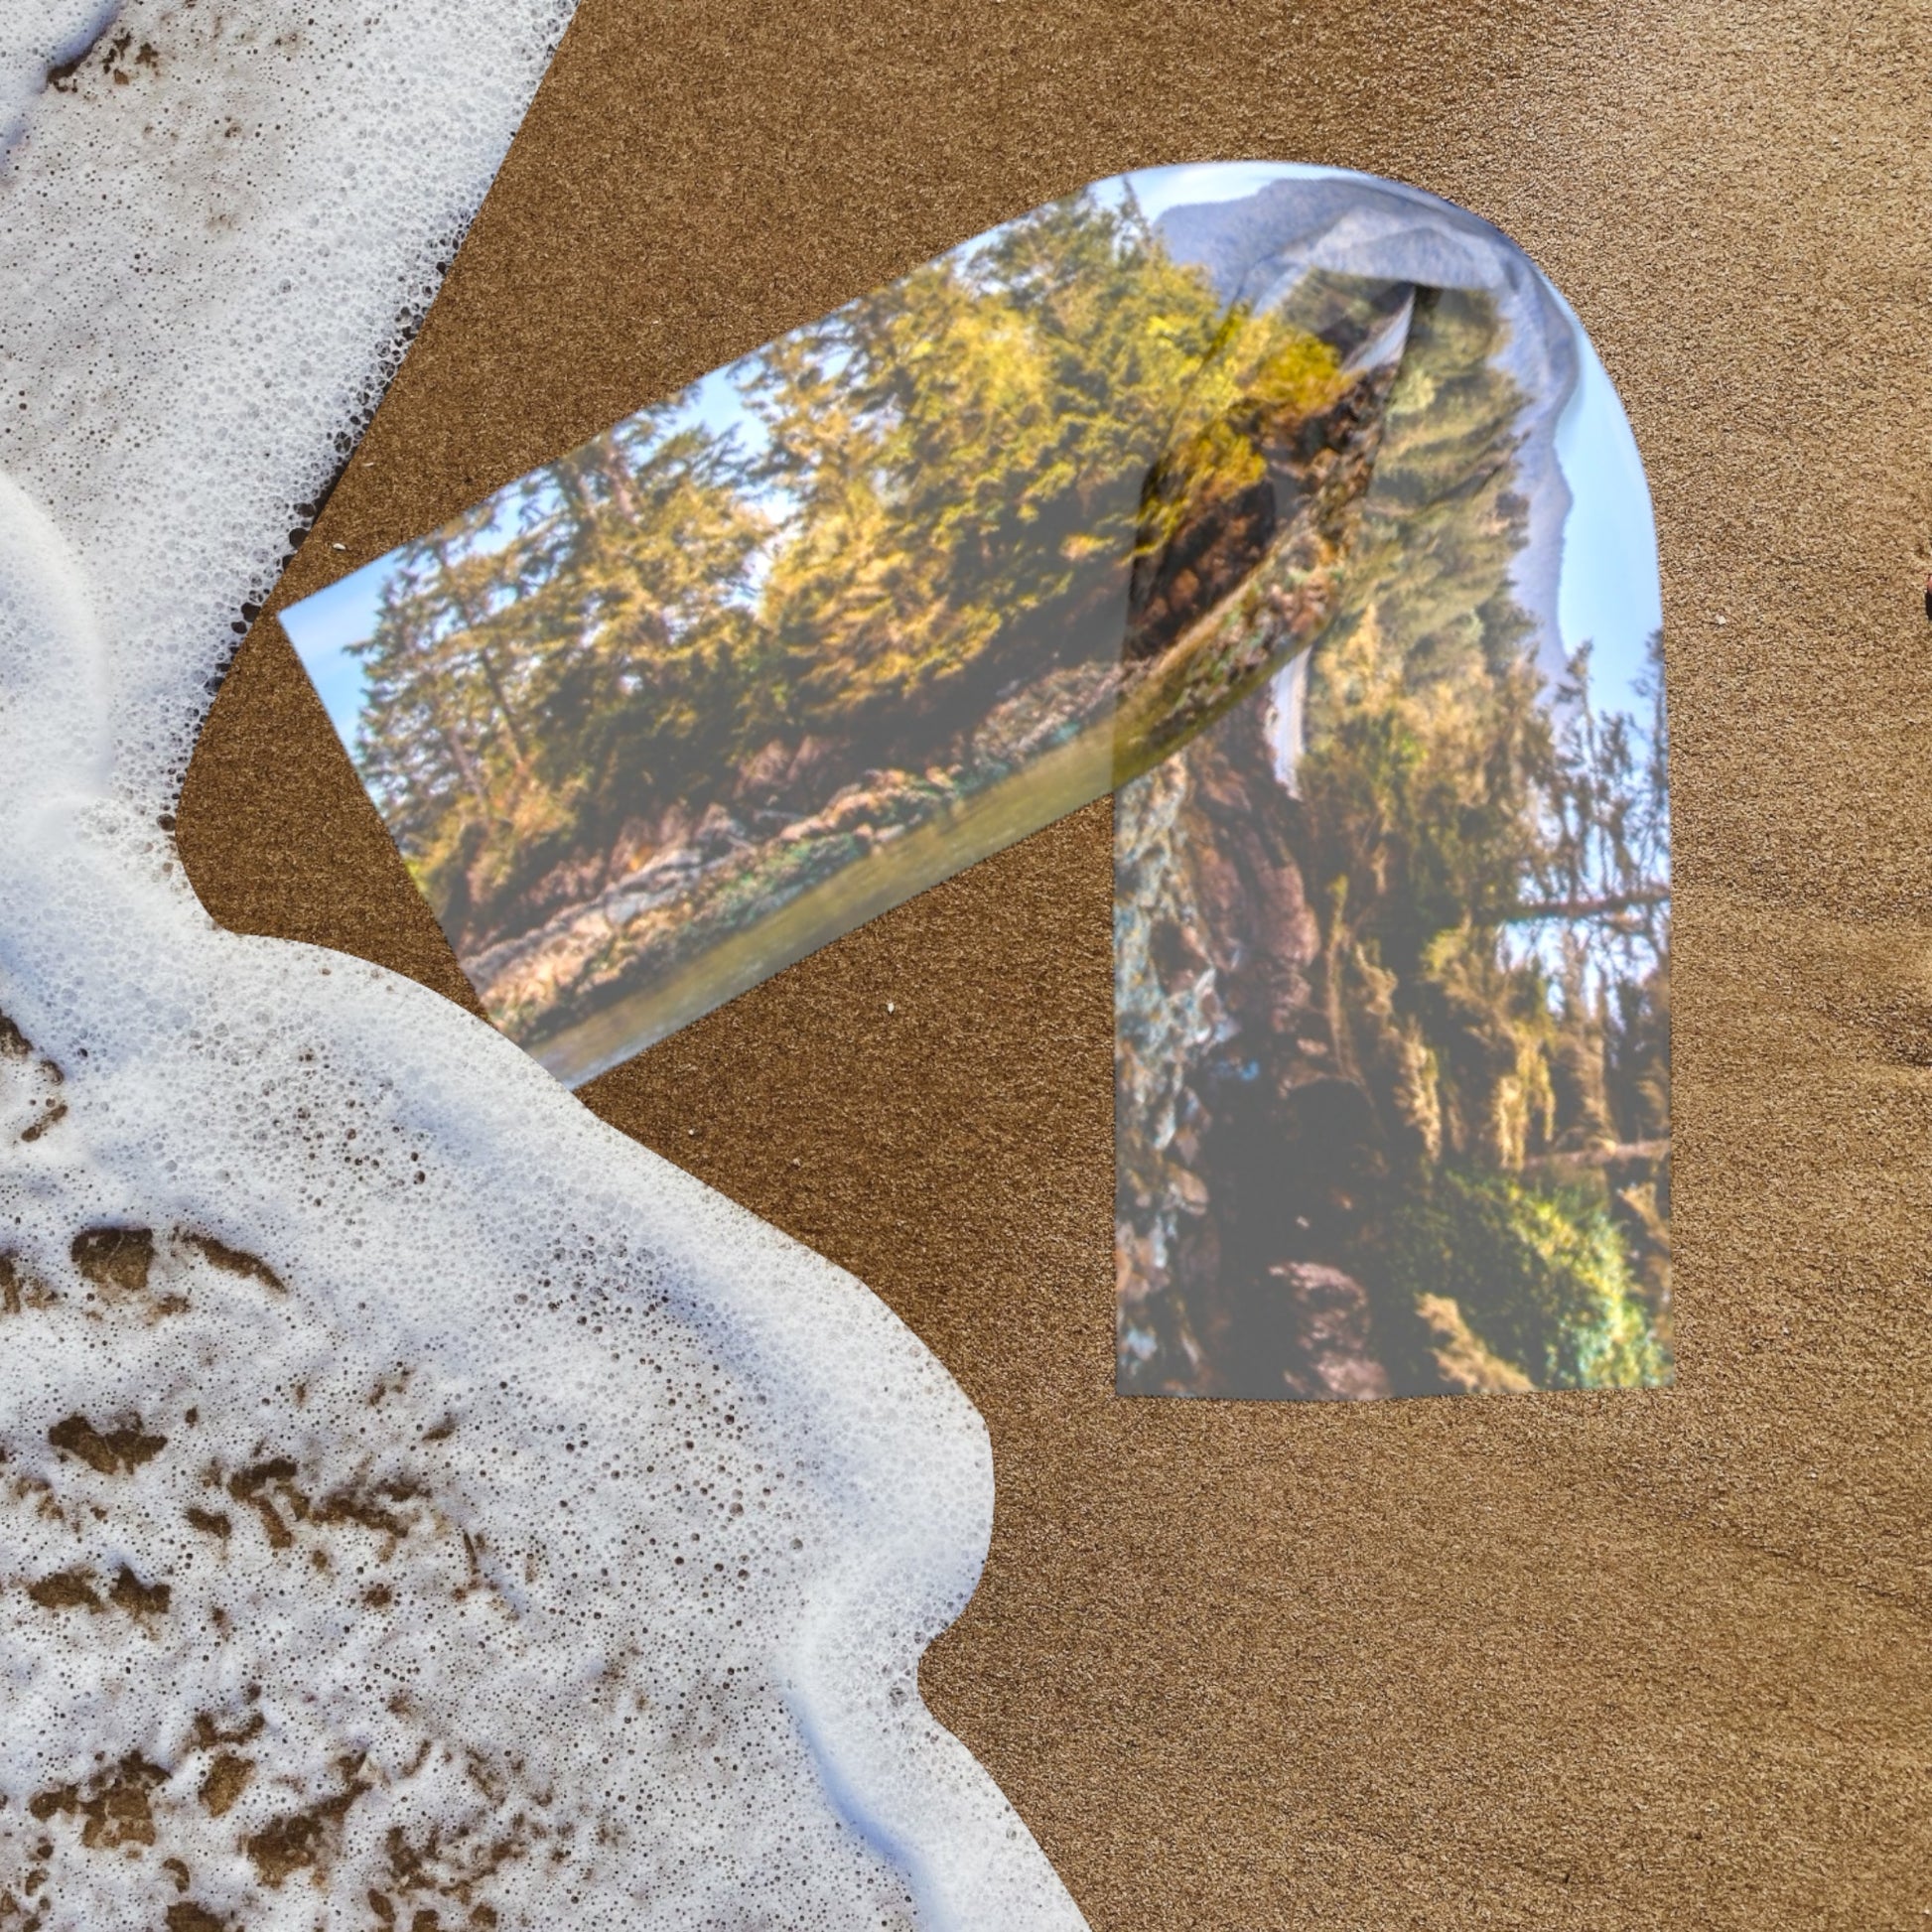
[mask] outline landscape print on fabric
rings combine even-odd
[[[1314,646],[1116,798],[1118,1385],[1122,1393],[1326,1399],[1652,1385],[1670,1380],[1670,927],[1665,717],[1647,494],[1613,392],[1566,312],[1475,285],[1419,294],[1341,607]],[[1575,508],[1541,462],[1566,441],[1559,405],[1600,417],[1602,446],[1569,440]],[[1523,354],[1537,330],[1578,344],[1583,362],[1554,395],[1551,358]],[[1589,619],[1610,621],[1612,649],[1564,636]],[[1198,238],[1209,259],[1224,227]]]
[[[1175,262],[1128,183],[1112,182],[1028,214],[649,409],[363,572],[345,644],[329,630],[358,579],[296,608],[285,618],[389,827],[492,1020],[570,1084],[590,1077],[857,924],[1146,769],[1315,636],[1337,606],[1414,297],[1402,278],[1299,274],[1257,300],[1227,298],[1201,266]],[[1210,555],[1189,552],[1205,499],[1236,503]]]
[[[1117,1387],[1122,1394],[1322,1399],[1654,1385],[1670,1379],[1668,806],[1656,549],[1642,468],[1615,393],[1576,320],[1520,249],[1465,211],[1386,181],[1277,163],[1146,170],[1034,210],[696,383],[286,614],[283,619],[388,826],[493,1022],[570,1085],[587,1080],[889,907],[1112,789],[1115,793]]]

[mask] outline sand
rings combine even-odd
[[[1002,1485],[995,1547],[975,1602],[926,1660],[927,1698],[1001,1779],[1099,1932],[1356,1927],[1896,1927],[1932,1913],[1932,785],[1924,777],[1932,645],[1923,611],[1932,404],[1923,332],[1932,246],[1932,7],[1918,0],[1504,5],[974,0],[934,7],[588,0],[414,350],[279,596],[302,596],[661,393],[1004,217],[1097,176],[1163,161],[1258,155],[1345,164],[1418,182],[1499,222],[1572,298],[1625,397],[1658,500],[1675,744],[1679,1386],[1670,1391],[1333,1407],[1118,1402],[1111,1393],[1110,821],[1096,806],[885,917],[584,1090],[598,1112],[860,1274],[934,1347],[988,1417]],[[193,880],[224,923],[342,946],[461,994],[461,981],[278,630],[264,621],[246,642],[190,773],[179,833]]]

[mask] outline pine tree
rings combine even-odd
[[[1083,195],[1039,210],[764,351],[748,387],[772,439],[767,476],[795,504],[793,529],[773,559],[761,603],[798,730],[842,728],[853,715],[878,720],[889,739],[933,742],[1012,676],[1056,660],[1114,664],[1142,486],[1191,379],[1213,343],[1222,308],[1202,276],[1173,266],[1138,214]]]
[[[367,681],[357,758],[417,876],[459,945],[488,934],[500,903],[514,898],[545,866],[611,837],[610,803],[685,793],[716,777],[739,750],[740,692],[753,683],[748,572],[764,524],[743,497],[740,464],[719,439],[659,408],[642,414],[404,551],[386,586],[374,636],[361,648]]]

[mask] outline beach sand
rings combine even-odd
[[[1932,428],[1923,297],[1932,270],[1931,7],[1918,0],[1650,0],[1549,5],[965,0],[945,8],[587,0],[426,327],[276,601],[302,596],[681,383],[1005,217],[1100,175],[1169,161],[1261,155],[1347,165],[1416,182],[1487,215],[1527,247],[1576,306],[1626,400],[1658,504],[1675,746],[1677,1387],[1665,1392],[1336,1406],[1116,1401],[1112,1393],[1110,816],[1094,806],[877,921],[585,1089],[600,1114],[858,1273],[933,1346],[987,1416],[1001,1483],[998,1531],[978,1596],[924,1666],[927,1699],[997,1775],[1099,1932],[1268,1932],[1287,1927],[1895,1927],[1932,1912],[1932,640],[1923,612]],[[188,777],[179,837],[192,878],[217,919],[376,958],[462,998],[465,988],[277,627],[264,619],[244,645]]]

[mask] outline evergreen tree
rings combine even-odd
[[[762,352],[748,388],[772,440],[766,475],[796,505],[795,520],[765,579],[761,612],[799,731],[880,719],[889,738],[927,738],[1017,673],[1051,660],[1114,663],[1143,483],[1221,322],[1221,306],[1201,276],[1173,265],[1136,212],[1081,196],[1041,209]]]
[[[385,588],[374,635],[361,647],[367,684],[357,759],[419,879],[455,938],[488,930],[492,907],[570,852],[609,839],[611,801],[682,796],[713,782],[743,744],[741,693],[754,679],[748,570],[764,531],[730,446],[666,408],[648,411],[404,551]]]

